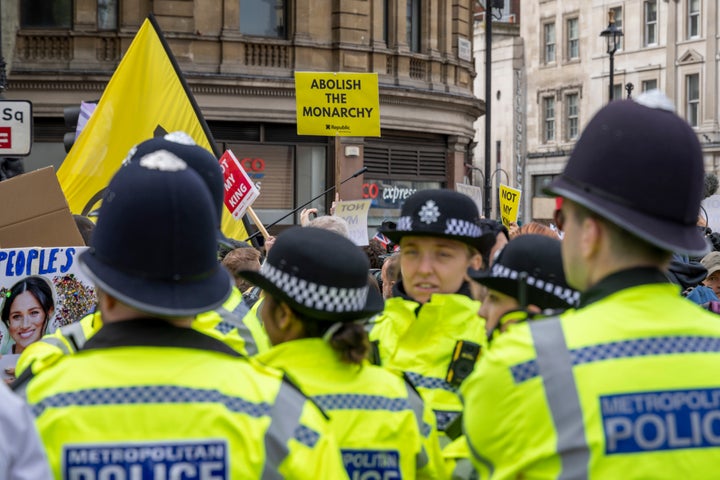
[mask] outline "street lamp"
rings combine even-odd
[[[623,35],[623,31],[615,26],[615,12],[611,8],[608,13],[609,21],[608,27],[601,32],[600,36],[605,38],[607,46],[605,51],[609,54],[610,64],[609,87],[609,101],[613,101],[614,83],[614,55],[619,46],[620,39]]]

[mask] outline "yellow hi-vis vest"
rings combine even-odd
[[[581,308],[556,317],[509,326],[508,331],[498,336],[461,389],[465,403],[464,429],[480,478],[501,479],[531,478],[536,479],[717,479],[720,443],[720,318],[681,297],[677,286],[668,283],[647,283],[623,288]]]
[[[339,451],[322,412],[278,371],[251,363],[221,342],[188,328],[179,328],[159,319],[138,319],[104,325],[79,353],[62,357],[55,363],[27,381],[26,398],[31,407],[55,477],[69,479],[219,479],[346,479]]]
[[[260,362],[282,370],[330,416],[330,425],[339,446],[348,475],[352,479],[443,479],[444,475],[433,411],[425,407],[418,393],[401,377],[382,368],[365,363],[358,365],[343,362],[327,342],[321,339],[314,338],[289,341],[275,346],[255,358]]]
[[[394,370],[405,372],[420,393],[423,399],[436,414],[438,430],[443,431],[462,409],[457,388],[446,381],[447,373],[458,340],[470,341],[480,345],[483,353],[487,344],[484,319],[477,315],[481,303],[461,294],[436,294],[418,310],[419,303],[397,297],[386,300],[384,311],[374,321],[374,325],[369,334],[371,341],[377,341],[381,365]]]
[[[257,316],[257,309],[262,299],[249,309],[242,299],[242,295],[238,289],[234,287],[230,296],[220,308],[199,314],[193,321],[192,328],[218,339],[245,356],[251,356],[269,348],[269,340]],[[16,366],[16,377],[32,365],[35,373],[55,361],[59,357],[77,352],[103,325],[100,313],[96,312],[84,317],[79,321],[57,329],[54,333],[43,336],[39,341],[28,346],[21,355]]]

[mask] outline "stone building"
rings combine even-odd
[[[483,112],[483,103],[473,95],[474,65],[472,61],[472,0],[344,0],[339,2],[304,0],[2,0],[4,37],[11,36],[15,46],[3,53],[12,60],[5,98],[32,100],[34,111],[34,149],[27,161],[28,169],[50,164],[59,166],[63,159],[63,107],[98,98],[141,23],[150,13],[156,17],[220,148],[231,148],[239,158],[246,158],[251,173],[261,184],[261,195],[254,207],[266,224],[351,175],[364,164],[369,170],[361,177],[339,186],[342,199],[372,198],[371,226],[396,215],[402,198],[417,188],[452,186],[464,178],[469,149],[474,134],[473,123]],[[379,79],[381,134],[380,138],[298,136],[295,127],[294,71],[376,72]],[[333,197],[332,192],[316,203],[323,211]],[[17,32],[7,32],[15,23]]]
[[[492,72],[494,96],[490,99],[493,156],[501,161],[493,168],[507,170],[511,186],[523,189],[521,213],[525,219],[551,219],[554,202],[542,194],[542,187],[561,171],[582,129],[596,111],[609,101],[610,87],[609,57],[605,40],[599,34],[609,26],[609,10],[613,11],[615,23],[624,33],[614,57],[613,98],[625,98],[628,94],[626,87],[632,84],[630,95],[657,88],[664,92],[674,103],[678,112],[694,127],[703,146],[707,172],[717,172],[720,158],[720,128],[718,124],[720,104],[718,70],[720,59],[716,40],[720,26],[717,2],[696,0],[542,0],[509,5],[512,16],[494,26]],[[475,28],[476,92],[484,92],[484,30],[478,21]],[[482,145],[478,145],[474,156],[476,167],[481,166]],[[483,139],[484,129],[482,119],[477,122],[479,139]],[[648,174],[652,176],[652,165],[648,165]]]

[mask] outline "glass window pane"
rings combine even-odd
[[[614,13],[615,24],[618,29],[622,30],[623,23],[622,18],[622,7],[616,7],[612,9]],[[623,37],[621,36],[618,41],[618,49],[623,49]]]
[[[412,52],[420,52],[421,48],[420,46],[421,34],[421,21],[420,17],[421,11],[421,0],[407,0],[406,21],[406,28],[407,42]]]
[[[23,0],[19,2],[21,6],[21,26],[24,28],[72,28],[72,9],[73,5],[72,0]]]
[[[641,86],[641,91],[644,92],[650,90],[657,89],[657,82],[656,78],[651,80],[646,80],[642,81]]]
[[[98,0],[98,8],[97,13],[98,29],[103,30],[116,30],[118,25],[117,20],[117,0]]]
[[[285,15],[285,0],[240,0],[240,32],[244,34],[269,37],[281,38],[285,38],[286,34]]]

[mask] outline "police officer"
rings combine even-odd
[[[268,339],[250,305],[243,301],[243,294],[234,286],[231,294],[223,304],[214,310],[200,313],[193,323],[193,328],[221,340],[242,354],[251,356],[270,347]],[[220,231],[224,197],[223,174],[217,159],[207,150],[199,146],[184,132],[174,132],[141,143],[132,149],[126,162],[157,150],[164,149],[181,157],[204,181],[212,196],[217,227],[217,239],[221,246],[228,245],[230,241]],[[96,312],[86,316],[79,321],[61,328],[32,344],[23,353],[16,364],[16,372],[18,376],[31,365],[36,372],[48,363],[52,363],[57,356],[75,353],[85,342],[103,326],[101,315]]]
[[[362,321],[382,310],[383,301],[378,291],[368,285],[369,262],[362,250],[341,235],[325,229],[306,227],[287,230],[279,236],[260,272],[241,270],[240,275],[263,289],[265,297],[260,314],[273,346],[270,350],[257,356],[258,361],[282,370],[328,414],[333,432],[341,450],[349,478],[415,478],[442,479],[442,464],[434,418],[429,408],[425,409],[419,395],[402,377],[367,362],[368,340]]]
[[[444,431],[462,409],[457,387],[470,370],[486,341],[484,320],[476,316],[481,304],[472,298],[467,277],[467,267],[480,268],[481,253],[494,243],[494,235],[481,229],[478,210],[474,202],[468,196],[449,190],[424,190],[415,193],[406,200],[401,209],[401,215],[394,229],[380,229],[381,233],[400,245],[400,263],[401,279],[394,286],[393,297],[386,302],[384,311],[377,317],[370,333],[380,364],[406,373],[436,414],[438,430]]]
[[[36,375],[25,378],[26,392],[55,478],[183,478],[187,479],[272,478],[346,478],[340,456],[321,411],[276,371],[255,366],[221,341],[190,328],[196,314],[219,307],[231,293],[232,278],[216,259],[216,225],[211,197],[200,176],[176,155],[166,150],[155,150],[131,161],[117,172],[107,188],[90,250],[80,255],[80,263],[96,284],[103,325],[76,355],[65,355]]]
[[[481,478],[668,478],[716,478],[720,444],[720,326],[717,317],[681,297],[677,286],[669,282],[663,272],[673,252],[700,256],[709,248],[695,225],[703,191],[703,156],[694,130],[672,111],[669,101],[657,92],[630,100],[614,101],[600,110],[589,123],[575,147],[562,174],[550,186],[549,191],[564,198],[556,223],[563,229],[562,256],[567,282],[582,292],[578,309],[552,318],[516,325],[498,337],[463,387],[465,430]]]

